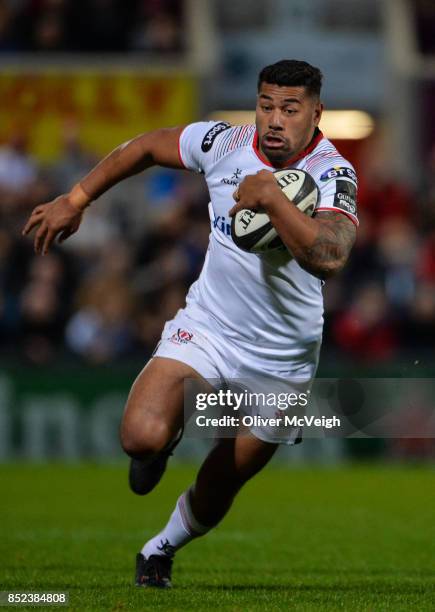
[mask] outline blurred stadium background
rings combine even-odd
[[[158,169],[131,179],[109,192],[87,212],[79,234],[44,258],[34,257],[31,241],[20,237],[21,228],[32,207],[68,190],[99,158],[119,143],[147,129],[191,122],[211,115],[238,120],[254,107],[257,72],[261,67],[284,57],[305,59],[320,67],[325,74],[324,100],[330,113],[321,126],[356,167],[359,175],[360,236],[345,272],[325,286],[326,324],[319,376],[432,377],[435,371],[435,8],[433,0],[272,0],[262,2],[222,0],[0,0],[0,460],[92,459],[111,460],[122,457],[116,432],[128,388],[157,343],[164,322],[183,306],[186,289],[200,271],[208,239],[207,194],[201,177]],[[285,462],[312,460],[337,462],[350,457],[435,459],[435,441],[421,440],[311,440],[278,456]],[[189,459],[204,455],[201,441],[186,440],[177,457]]]

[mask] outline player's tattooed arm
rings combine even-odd
[[[353,222],[343,213],[333,211],[329,212],[322,211],[317,214],[315,218],[318,230],[313,242],[309,245],[299,245],[291,250],[299,265],[315,276],[323,279],[333,275],[343,268],[348,258],[356,237],[356,228]]]
[[[233,196],[236,202],[229,212],[231,217],[238,211],[245,208],[255,210],[261,207],[267,212],[272,223],[286,246],[293,256],[304,269],[320,279],[328,278],[341,270],[345,264],[355,240],[356,228],[351,219],[339,211],[320,211],[312,218],[304,214],[295,206],[289,206],[288,200],[279,187],[271,172],[263,170],[254,175],[247,176],[239,186]]]

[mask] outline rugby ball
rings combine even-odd
[[[285,247],[270,220],[266,212],[243,209],[232,218],[231,233],[234,243],[243,250],[255,253],[260,253]],[[282,191],[292,205],[296,205],[299,210],[311,217],[319,200],[320,192],[313,178],[306,171],[295,169],[274,171],[274,176]]]

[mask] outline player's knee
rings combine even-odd
[[[163,420],[151,417],[147,417],[144,423],[140,425],[132,423],[124,423],[121,429],[121,442],[123,449],[130,457],[137,458],[144,458],[151,457],[159,453],[168,445],[172,438],[172,430]]]

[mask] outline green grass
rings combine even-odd
[[[172,465],[158,489],[147,498],[136,497],[126,488],[126,466],[39,466],[14,465],[0,467],[0,590],[70,591],[70,610],[231,610],[244,612],[252,610],[317,610],[416,611],[435,610],[435,469],[428,467],[384,467],[375,465],[332,469],[312,468],[285,469],[267,468],[243,490],[225,521],[213,532],[180,551],[175,562],[172,591],[141,590],[132,586],[134,556],[145,540],[160,528],[165,521],[179,493],[192,481],[195,469]]]

